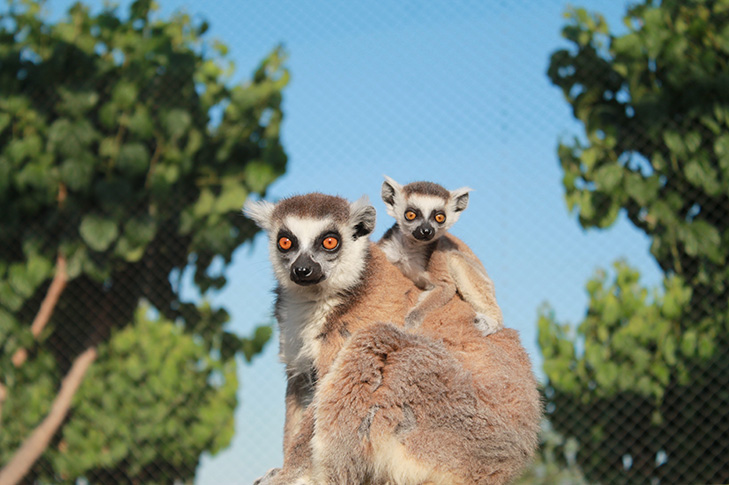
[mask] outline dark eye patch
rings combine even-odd
[[[290,247],[286,249],[282,248],[277,242],[277,246],[280,252],[290,252],[298,248],[298,240],[294,234],[284,228],[279,231],[276,238],[276,241],[280,241],[283,238],[288,238],[291,242]]]
[[[441,224],[445,222],[447,217],[444,211],[439,209],[435,209],[437,210],[433,210],[430,216],[430,219],[435,221]],[[442,220],[438,221],[438,216],[442,216]]]
[[[316,240],[315,247],[330,254],[337,253],[340,249],[342,245],[343,241],[341,235],[338,231],[334,229],[330,229],[321,233],[319,237]],[[336,247],[332,249],[327,249],[324,245],[324,241],[329,238],[335,238],[338,242]]]
[[[413,207],[407,207],[404,213],[407,214],[408,212],[412,212],[415,213],[416,217],[413,219],[411,220],[415,220],[423,216],[421,210]],[[407,216],[406,219],[407,221]]]

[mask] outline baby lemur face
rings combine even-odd
[[[351,288],[359,281],[365,262],[369,244],[367,236],[373,231],[375,223],[375,210],[364,198],[351,204],[344,199],[316,193],[282,199],[276,204],[263,201],[246,201],[244,213],[268,233],[270,257],[276,277],[281,287],[304,295],[323,296]]]
[[[440,185],[429,182],[415,182],[402,186],[389,177],[385,177],[381,192],[382,198],[386,205],[388,214],[395,218],[404,236],[416,244],[428,243],[443,235],[458,219],[461,212],[467,207],[470,188],[465,188],[449,191]]]

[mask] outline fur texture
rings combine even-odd
[[[296,227],[295,220],[309,221],[299,229],[310,235],[335,229],[342,235],[341,249],[356,252],[358,262],[341,253],[326,270],[332,273],[314,285],[297,285],[285,268],[294,255],[286,256],[274,245],[270,255],[279,281],[277,312],[282,334],[290,334],[301,343],[291,351],[282,337],[282,357],[288,372],[283,468],[270,471],[257,484],[502,484],[517,476],[536,448],[541,406],[530,364],[515,331],[507,330],[485,337],[473,326],[474,308],[457,297],[424,316],[422,324],[409,332],[404,330],[405,317],[422,292],[386,259],[386,255],[355,228],[369,224],[372,214],[363,203],[350,205],[338,198],[317,201],[328,206],[345,204],[348,216],[343,220],[325,214],[312,219],[306,214],[282,214],[277,221],[273,216],[279,206],[246,205],[246,210],[276,240],[280,229]],[[315,247],[322,234],[299,237],[299,251],[321,261]],[[322,219],[332,223],[312,230]],[[339,274],[342,264],[350,275]]]
[[[315,430],[313,434],[313,483],[482,484],[504,484],[516,477],[535,451],[541,407],[529,361],[514,330],[507,330],[485,337],[472,325],[467,325],[474,317],[473,308],[459,298],[452,298],[447,304],[430,312],[416,330],[406,331],[403,327],[405,313],[390,316],[391,323],[375,323],[354,333],[341,349],[328,373],[321,378],[314,400]],[[383,261],[380,253],[376,274],[395,288],[406,291],[408,280]],[[397,291],[388,291],[378,301],[381,306],[398,306]],[[377,260],[377,249],[372,248],[373,260]]]
[[[419,325],[427,313],[449,301],[457,290],[463,299],[471,304],[476,312],[475,325],[485,336],[503,328],[503,316],[496,300],[493,283],[482,264],[464,243],[449,235],[447,231],[459,219],[461,212],[467,208],[470,189],[466,187],[452,191],[431,182],[415,182],[402,186],[388,176],[380,191],[389,213],[397,222],[383,237],[379,243],[390,261],[395,265],[420,288],[427,291],[415,307],[406,317],[406,326],[413,327]]]

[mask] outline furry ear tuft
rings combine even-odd
[[[243,211],[244,215],[255,222],[260,228],[266,231],[270,230],[271,226],[271,217],[275,206],[273,203],[266,201],[254,201],[249,198],[244,204]]]
[[[376,209],[371,205],[367,196],[364,196],[350,204],[350,218],[349,223],[354,229],[354,239],[358,239],[359,237],[368,236],[374,230],[376,221]]]
[[[450,198],[454,206],[454,212],[460,212],[466,209],[468,204],[469,197],[469,193],[472,189],[467,187],[463,187],[449,192],[451,194]]]
[[[388,208],[392,208],[394,205],[396,196],[402,191],[402,186],[395,181],[391,178],[385,175],[385,182],[383,182],[381,190],[381,195],[382,199],[388,207]]]

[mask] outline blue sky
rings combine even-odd
[[[210,36],[227,44],[236,66],[235,80],[245,80],[272,47],[282,42],[290,55],[291,84],[285,92],[283,142],[289,157],[289,170],[268,192],[271,200],[297,193],[320,191],[355,199],[367,193],[379,213],[375,240],[391,225],[378,194],[384,173],[403,183],[418,180],[432,180],[452,189],[466,185],[473,188],[469,206],[453,230],[482,260],[494,281],[507,326],[518,329],[539,375],[541,362],[536,344],[537,311],[541,304],[548,301],[562,321],[578,322],[588,303],[584,285],[598,267],[607,268],[617,259],[625,259],[642,271],[644,284],[656,285],[661,277],[648,252],[648,240],[623,219],[608,231],[583,231],[565,206],[556,149],[559,138],[581,133],[562,94],[545,77],[550,53],[567,43],[559,36],[567,3],[555,0],[526,1],[458,0],[353,2],[342,0],[214,0],[160,0],[162,16],[181,9],[211,22]],[[269,468],[280,466],[285,378],[274,339],[252,365],[240,365],[241,403],[236,415],[236,434],[231,447],[214,457],[204,457],[198,475],[198,484],[250,483]],[[257,325],[271,320],[273,280],[263,234],[250,245],[239,249],[228,272],[229,285],[210,299],[231,311],[231,328],[245,336]],[[587,7],[603,13],[612,27],[620,30],[624,1],[594,0]],[[47,6],[55,18],[72,2],[53,0]]]

